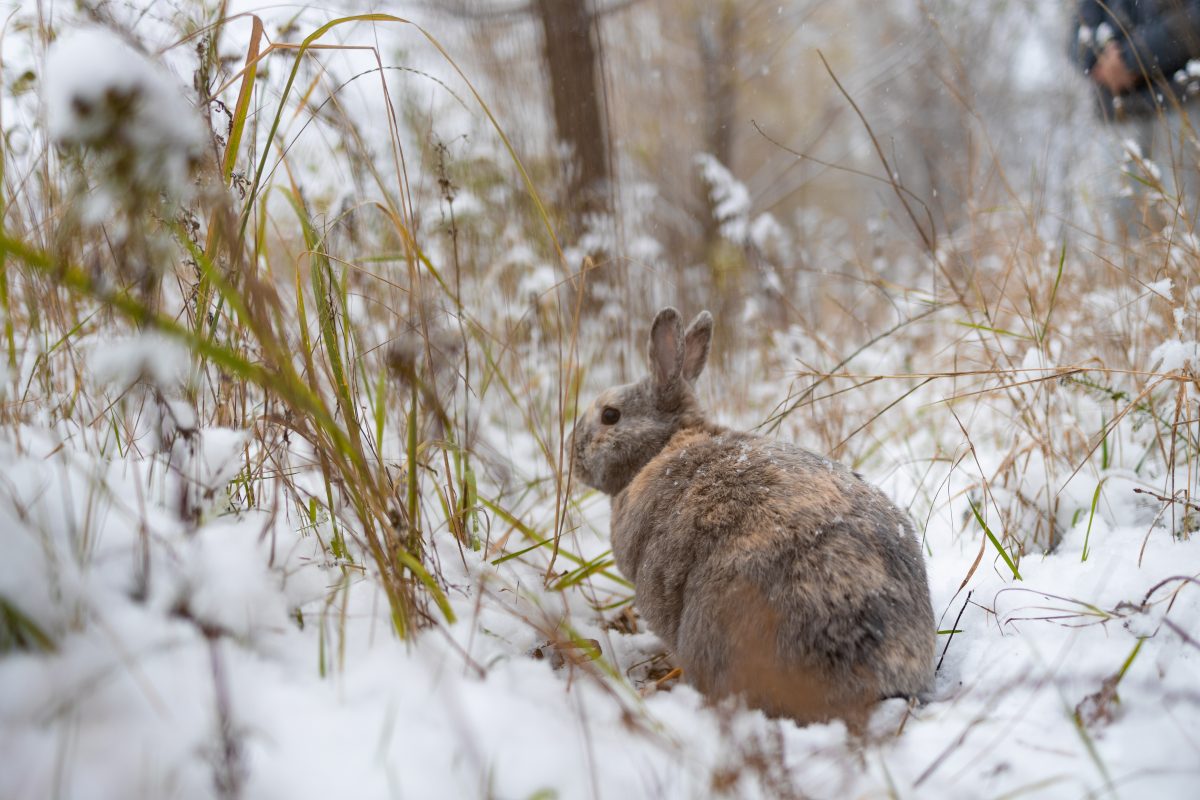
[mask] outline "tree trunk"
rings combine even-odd
[[[695,25],[703,85],[704,143],[708,153],[733,174],[734,165],[734,129],[737,103],[740,20],[737,4],[732,0],[721,1],[704,7]],[[705,179],[699,178],[702,196],[704,243],[704,259],[708,266],[714,291],[709,305],[716,314],[728,319],[741,305],[747,292],[746,280],[749,276],[747,242],[731,241],[722,236],[711,193],[713,187]],[[718,329],[716,344],[723,351],[723,329]]]
[[[593,19],[586,0],[537,0],[536,7],[543,29],[543,55],[551,87],[555,125],[558,138],[570,151],[570,172],[563,207],[569,229],[576,235],[582,232],[583,216],[607,209],[610,178],[610,169],[601,94],[598,90],[598,47],[593,35]]]
[[[730,0],[725,0],[717,8],[708,10],[698,23],[698,36],[704,86],[705,138],[710,153],[728,169],[733,170],[733,139],[737,92],[740,21],[735,3]]]

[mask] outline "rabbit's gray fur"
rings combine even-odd
[[[656,316],[649,341],[650,377],[605,391],[582,415],[572,435],[573,473],[585,483],[613,496],[612,539],[617,566],[635,583],[637,605],[648,626],[672,648],[686,678],[709,696],[742,694],[751,705],[804,722],[839,717],[859,721],[875,701],[889,696],[920,696],[932,688],[935,630],[923,560],[911,521],[879,491],[841,464],[794,446],[727,429],[706,421],[692,387],[707,361],[713,318],[703,311],[683,333],[679,312],[667,307]],[[601,421],[606,407],[621,413],[614,425]]]

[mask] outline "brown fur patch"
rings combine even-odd
[[[818,513],[826,520],[851,512],[851,508],[846,496],[839,486],[833,474],[820,473],[796,474],[795,470],[786,471],[777,465],[768,463],[764,468],[767,477],[773,484],[787,487],[787,491],[781,491],[770,499],[771,504],[783,516],[789,518],[806,518]]]
[[[852,727],[862,725],[880,693],[871,679],[846,682],[817,663],[802,663],[788,659],[780,653],[780,615],[758,588],[742,580],[729,588],[721,613],[716,616],[712,635],[724,638],[729,644],[727,674],[713,681],[712,692],[716,694],[734,694],[743,697],[748,704],[773,716],[787,717],[802,723],[819,722],[841,717]]]

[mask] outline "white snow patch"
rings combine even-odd
[[[117,341],[97,349],[93,357],[92,369],[97,379],[104,383],[112,383],[127,386],[138,381],[146,381],[158,387],[174,386],[184,380],[190,369],[190,361],[187,349],[177,341],[155,333],[145,333],[137,337]]]
[[[558,281],[558,273],[550,266],[546,264],[539,264],[521,276],[518,288],[519,294],[523,296],[539,296],[552,290]]]
[[[281,581],[268,570],[268,552],[255,528],[234,517],[229,517],[207,526],[191,536],[182,555],[178,604],[183,602],[193,619],[243,639],[248,638],[259,629],[280,625],[286,617],[285,601],[280,592]]]
[[[723,236],[735,242],[740,242],[746,239],[749,231],[748,217],[751,205],[749,191],[723,164],[710,154],[698,154],[695,160],[709,189],[709,194],[714,206],[713,215],[718,222]]]
[[[1161,296],[1168,300],[1172,300],[1173,294],[1174,282],[1169,277],[1161,280],[1147,284],[1146,288],[1150,292]]]
[[[1152,369],[1163,372],[1173,372],[1189,366],[1194,367],[1200,365],[1200,343],[1194,340],[1183,341],[1173,338],[1164,342],[1154,349],[1151,354]]]

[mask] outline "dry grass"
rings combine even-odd
[[[55,147],[38,131],[33,155],[5,152],[0,282],[7,389],[0,420],[15,440],[28,425],[53,426],[101,451],[136,452],[155,465],[146,478],[149,494],[178,478],[177,514],[194,528],[228,510],[265,509],[317,538],[335,576],[323,614],[336,621],[341,595],[352,582],[374,581],[386,591],[395,634],[404,637],[452,616],[437,541],[452,541],[463,559],[520,560],[541,572],[545,591],[564,593],[563,612],[525,620],[572,668],[598,681],[635,715],[637,699],[614,688],[628,682],[572,630],[567,612],[576,600],[611,621],[631,602],[631,587],[612,572],[608,553],[586,555],[575,543],[596,500],[572,489],[563,447],[580,388],[639,374],[640,339],[606,344],[613,327],[638,331],[656,296],[677,292],[689,304],[707,303],[728,282],[718,364],[703,391],[721,416],[799,441],[891,482],[918,521],[950,504],[978,555],[961,585],[987,560],[1019,581],[1022,558],[1054,550],[1066,531],[1104,511],[1106,477],[1126,473],[1150,492],[1173,536],[1192,535],[1200,465],[1200,406],[1195,362],[1162,372],[1150,354],[1164,341],[1200,339],[1200,300],[1194,295],[1198,241],[1182,219],[1139,242],[1118,245],[1068,225],[1056,240],[1030,207],[978,213],[962,231],[938,232],[915,204],[873,250],[832,266],[784,257],[771,265],[785,290],[755,290],[765,255],[749,242],[733,242],[732,273],[672,276],[626,264],[628,307],[621,323],[584,313],[588,274],[565,261],[537,186],[543,160],[522,161],[481,93],[464,103],[486,120],[500,143],[491,157],[430,134],[416,93],[396,99],[372,31],[406,26],[402,19],[372,15],[335,21],[304,36],[269,37],[258,19],[208,21],[176,46],[216,51],[225,27],[252,28],[239,62],[211,64],[199,102],[220,122],[182,205],[149,192],[85,151]],[[191,364],[187,380],[169,384],[145,375],[121,386],[97,382],[88,361],[106,339],[154,333],[184,344]],[[241,469],[218,500],[193,483],[174,453],[201,427],[251,430]],[[356,82],[389,109],[380,120],[356,119],[328,60],[347,49],[367,53],[378,67]],[[320,157],[356,187],[339,205],[311,197],[299,152],[316,139]],[[58,633],[31,627],[16,598],[4,598],[0,649],[50,647]],[[76,207],[84,180],[118,186],[116,219],[87,223]],[[754,742],[731,772],[758,771],[765,785],[784,787],[777,742]],[[195,411],[195,425],[162,426],[179,402]],[[453,55],[422,30],[424,44],[458,71]],[[388,130],[386,154],[363,131],[372,124]],[[237,794],[237,768],[230,754],[225,794]],[[914,200],[894,178],[884,179],[903,204]],[[532,284],[525,279],[551,264],[554,279]],[[505,446],[517,439],[525,449],[520,465]],[[483,585],[478,595],[503,604],[502,593]],[[895,174],[881,144],[879,175]],[[478,204],[462,214],[463,193]]]

